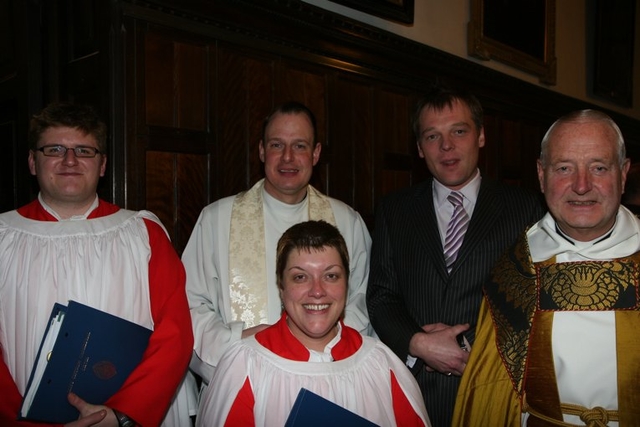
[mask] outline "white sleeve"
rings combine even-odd
[[[229,225],[224,210],[220,208],[220,202],[227,202],[223,200],[208,206],[202,211],[182,256],[187,278],[186,287],[194,335],[194,352],[190,367],[207,384],[213,375],[214,369],[224,352],[230,344],[241,339],[244,322],[228,322],[227,304],[228,298],[228,251],[220,248],[228,248],[228,235]]]
[[[348,289],[348,298],[345,311],[345,324],[357,330],[364,335],[376,336],[370,324],[366,304],[366,294],[369,272],[369,264],[371,244],[371,238],[365,223],[359,214],[347,205],[332,198],[331,202],[337,225],[346,242],[350,259],[350,273]]]
[[[247,371],[246,352],[242,344],[239,343],[229,348],[227,353],[220,361],[220,369],[216,370],[211,382],[212,386],[206,388],[203,392],[200,401],[196,423],[196,427],[220,426],[224,426],[234,403],[247,378]]]

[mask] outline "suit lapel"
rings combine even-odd
[[[433,194],[432,179],[429,179],[422,188],[422,190],[415,193],[415,199],[411,205],[412,212],[411,219],[412,223],[411,226],[418,239],[422,244],[426,253],[433,262],[436,269],[441,276],[446,279],[448,276],[446,269],[440,235],[437,220],[433,203]]]
[[[465,264],[465,260],[476,248],[491,232],[493,228],[497,223],[496,219],[501,213],[503,205],[503,201],[493,183],[487,179],[483,179],[481,183],[479,194],[468,229],[466,233],[452,273],[459,268],[459,266]]]

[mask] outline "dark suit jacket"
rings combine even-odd
[[[431,180],[385,197],[377,208],[373,240],[367,298],[368,310],[371,322],[378,336],[405,362],[411,337],[422,330],[422,325],[440,322],[450,325],[469,323],[472,328],[465,334],[470,343],[474,342],[477,319],[482,296],[482,287],[498,257],[510,246],[524,229],[542,217],[544,211],[542,197],[527,191],[483,178],[472,217],[457,258],[452,268],[451,275],[447,273],[433,200]],[[419,359],[412,369],[422,390],[429,415],[434,427],[446,427],[450,424],[460,377],[427,372]]]

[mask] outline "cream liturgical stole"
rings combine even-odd
[[[248,191],[240,194],[234,199],[231,217],[229,252],[230,291],[231,312],[233,321],[243,321],[247,328],[263,323],[267,323],[268,285],[266,274],[266,255],[263,204],[263,198],[264,178]],[[308,219],[313,220],[323,220],[333,225],[337,224],[328,198],[310,185],[307,189],[308,207]]]

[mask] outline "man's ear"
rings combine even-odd
[[[259,143],[259,157],[262,163],[263,162],[264,164],[265,160],[265,152],[263,140],[261,139]]]
[[[107,158],[106,154],[102,154],[101,156],[102,156],[100,168],[100,177],[104,177],[106,170]]]
[[[537,162],[537,173],[541,192],[544,194],[545,190],[544,185],[544,168],[540,159],[538,159]]]
[[[481,127],[480,130],[478,138],[478,146],[480,147],[484,147],[485,143],[485,136],[484,127]]]
[[[36,176],[37,174],[36,166],[35,161],[35,153],[33,150],[29,150],[28,161],[29,170],[31,174],[31,175]]]
[[[318,162],[320,157],[322,146],[322,144],[318,142],[315,146],[313,150],[313,166],[315,166]]]

